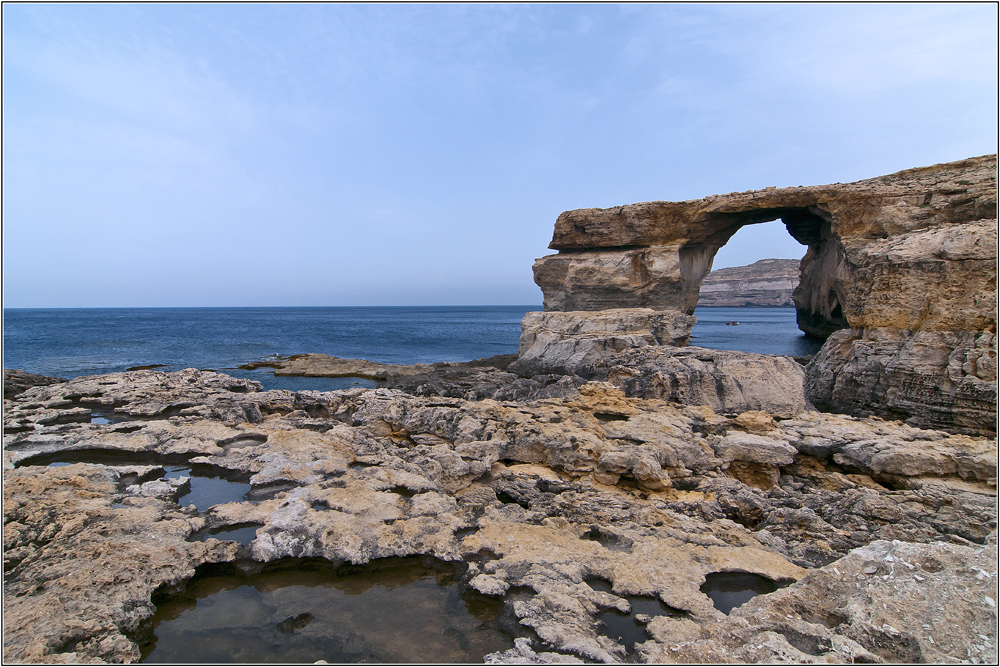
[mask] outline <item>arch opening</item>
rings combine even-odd
[[[798,325],[797,305],[792,295],[800,287],[802,260],[812,247],[820,242],[826,220],[806,209],[768,209],[770,210],[720,214],[714,216],[719,228],[714,237],[721,245],[711,248],[705,277],[701,280],[695,312],[698,322],[692,331],[691,344],[695,346],[807,358],[819,351],[822,341],[806,336]],[[839,306],[830,305],[830,311]]]
[[[720,247],[728,242],[730,238],[744,226],[770,222],[780,219],[784,225],[788,234],[802,245],[807,246],[818,244],[828,233],[831,215],[818,206],[778,207],[729,212],[716,212],[709,214],[707,221],[709,228],[714,230],[707,239],[707,243],[717,242]]]

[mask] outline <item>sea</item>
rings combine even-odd
[[[375,382],[354,378],[301,378],[275,377],[270,369],[241,370],[237,366],[274,357],[308,352],[398,364],[462,361],[517,352],[521,320],[526,312],[542,309],[540,305],[524,306],[169,308],[51,309],[3,309],[3,367],[67,379],[152,366],[168,372],[188,368],[210,369],[261,382],[265,389],[319,390],[326,391],[357,386],[375,386]],[[708,348],[800,356],[816,353],[821,344],[802,335],[795,323],[794,308],[699,308],[690,344]]]

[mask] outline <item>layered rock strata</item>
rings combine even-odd
[[[590,367],[588,377],[608,381],[629,396],[661,399],[669,402],[695,406],[706,405],[721,414],[733,415],[754,410],[764,410],[783,417],[790,417],[814,407],[805,399],[804,386],[805,372],[802,366],[789,357],[748,353],[692,347],[679,348],[662,346],[626,350],[598,361]]]
[[[250,370],[261,368],[272,368],[275,376],[320,377],[352,377],[383,381],[438,372],[444,370],[464,370],[486,366],[504,368],[515,359],[515,355],[503,355],[466,362],[439,362],[431,364],[389,364],[360,359],[345,359],[324,354],[304,353],[285,357],[278,356],[242,365],[238,368]]]
[[[535,312],[526,314],[522,321],[522,329],[517,360],[508,367],[512,372],[527,376],[549,373],[587,375],[581,370],[610,355],[631,348],[662,345],[677,346],[687,345],[696,318],[676,311],[655,311],[651,309],[636,308],[632,309],[612,309],[596,312]]]
[[[996,275],[997,271],[996,154],[844,184],[757,190],[679,202],[651,202],[606,209],[584,209],[565,212],[558,217],[550,248],[560,251],[534,262],[535,282],[542,288],[546,311],[598,311],[615,308],[648,308],[692,313],[715,253],[744,225],[781,219],[790,234],[808,248],[801,263],[801,280],[793,295],[800,328],[809,335],[832,338],[807,371],[808,399],[823,409],[904,419],[914,424],[963,432],[996,432]]]
[[[418,396],[386,388],[322,392],[261,391],[256,383],[192,369],[175,373],[139,370],[31,388],[4,404],[4,662],[130,662],[140,657],[134,639],[154,610],[153,595],[179,590],[203,563],[259,564],[289,557],[320,557],[336,563],[365,563],[392,556],[426,555],[467,564],[463,582],[483,594],[503,596],[524,631],[515,648],[488,661],[788,662],[997,661],[996,442],[884,421],[802,411],[788,419],[758,410],[723,417],[711,408],[631,397],[607,381],[565,385],[557,397],[515,401]],[[164,461],[179,459],[248,478],[254,499],[219,504],[202,511],[177,505],[180,485],[162,482]],[[702,591],[709,574],[749,572],[789,586],[724,614]],[[627,613],[630,595],[653,595],[675,611],[642,619],[649,639],[630,649],[602,633],[599,615],[614,608]],[[197,536],[225,526],[260,525],[250,545]],[[527,380],[495,368],[480,371],[497,384]],[[89,423],[95,409],[114,416],[112,423]]]
[[[793,292],[800,282],[800,260],[780,259],[763,259],[747,266],[729,267],[711,271],[702,282],[697,303],[698,307],[794,307]]]
[[[522,337],[523,356],[505,355],[465,362],[453,362],[412,366],[339,359],[320,354],[294,355],[294,360],[267,361],[277,374],[310,377],[343,377],[345,368],[359,371],[347,376],[383,380],[383,386],[422,396],[440,396],[477,400],[488,399],[508,401],[567,397],[589,380],[607,380],[629,397],[656,398],[683,405],[707,405],[719,413],[733,415],[750,410],[766,410],[784,417],[815,408],[804,399],[805,372],[800,364],[787,357],[691,347],[676,347],[686,336],[692,317],[676,313],[682,322],[659,318],[666,314],[638,309],[626,309],[577,317],[577,313],[531,313],[524,319],[543,326],[526,328],[531,335]],[[649,327],[650,317],[660,326]],[[10,423],[18,423],[16,411]]]
[[[17,369],[4,369],[3,375],[4,379],[3,394],[4,399],[11,398],[34,386],[41,386],[68,381],[64,378],[51,377],[33,374]]]

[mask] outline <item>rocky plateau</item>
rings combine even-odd
[[[357,565],[395,556],[422,555],[466,564],[466,586],[488,595],[505,596],[522,630],[515,649],[483,657],[492,662],[558,661],[725,662],[987,662],[996,661],[996,443],[993,439],[921,429],[896,422],[799,410],[781,414],[687,404],[628,383],[540,376],[528,380],[495,367],[479,366],[463,374],[425,376],[412,393],[389,387],[325,392],[260,391],[258,383],[204,371],[116,373],[32,387],[5,402],[4,429],[4,662],[133,662],[140,657],[137,640],[154,609],[153,597],[178,589],[206,563],[251,564],[308,556]],[[250,480],[252,498],[199,510],[176,503],[184,482],[161,480],[166,463],[180,460]],[[678,613],[645,619],[647,639],[630,649],[601,633],[600,612],[628,608],[631,595],[653,596]],[[753,573],[788,586],[723,614],[702,591],[707,576],[719,572]],[[242,524],[259,526],[250,545],[196,535]],[[97,413],[110,423],[91,423]]]

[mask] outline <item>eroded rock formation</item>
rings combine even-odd
[[[781,218],[790,234],[808,248],[801,264],[801,281],[793,295],[801,330],[818,338],[834,334],[808,369],[807,397],[821,409],[904,419],[914,424],[965,432],[996,432],[996,321],[997,287],[996,154],[844,184],[759,190],[680,202],[651,202],[606,209],[572,210],[559,215],[550,247],[560,252],[535,261],[535,281],[543,290],[546,311],[596,311],[614,308],[648,308],[693,313],[701,285],[717,250],[742,226]]]
[[[4,369],[4,373],[3,398],[11,398],[31,387],[58,383],[68,381],[64,378],[59,378],[27,373],[18,369]]]
[[[364,563],[391,556],[425,555],[466,564],[465,584],[487,595],[503,595],[524,633],[515,648],[488,660],[765,662],[946,661],[951,656],[996,662],[996,442],[889,422],[804,411],[787,419],[759,410],[724,417],[706,406],[686,406],[654,398],[633,398],[606,381],[564,385],[558,397],[516,401],[419,396],[383,388],[322,392],[260,391],[256,383],[192,369],[175,373],[142,371],[90,377],[30,389],[5,403],[4,466],[5,662],[128,662],[139,658],[135,635],[153,611],[153,593],[179,589],[203,563],[265,563],[289,557],[322,557],[333,563]],[[176,504],[185,480],[162,480],[164,461],[180,459],[250,480],[250,497],[201,510]],[[725,614],[702,591],[709,573],[748,572],[790,585]],[[675,611],[645,618],[648,638],[633,651],[602,633],[599,615],[611,609],[628,610],[630,594],[656,597]],[[201,535],[240,524],[258,526],[249,546]],[[494,367],[481,371],[480,384],[527,382]],[[117,421],[90,424],[95,409]]]
[[[676,311],[657,311],[641,308],[613,309],[597,312],[535,312],[526,314],[522,321],[522,332],[517,360],[507,368],[513,372],[528,376],[549,373],[589,376],[587,370],[595,361],[629,348],[666,345],[671,346],[682,346],[687,344],[696,318]]]

